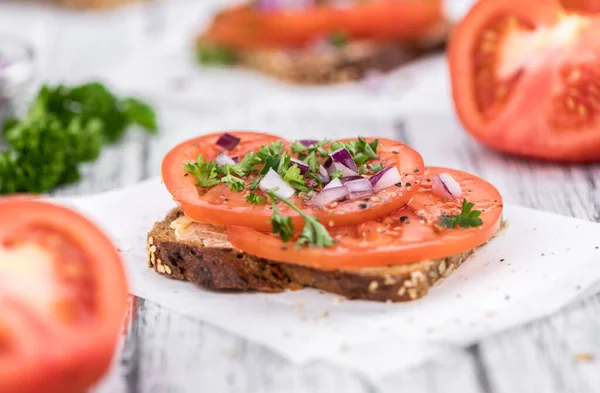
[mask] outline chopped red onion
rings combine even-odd
[[[323,190],[325,190],[333,188],[342,187],[343,185],[339,178],[335,178],[324,187],[323,186]]]
[[[354,176],[352,176],[344,177],[340,179],[343,185],[344,184],[348,182],[360,179],[364,179],[362,176],[358,175]]]
[[[368,179],[362,178],[360,179],[354,180],[346,182],[345,185],[349,190],[351,192],[359,192],[372,191],[373,187]]]
[[[389,187],[401,181],[401,176],[396,166],[391,166],[384,169],[375,175],[370,178],[369,180],[373,186],[373,191],[377,192],[382,189]]]
[[[289,166],[290,167],[291,167],[295,164],[297,165],[300,170],[300,172],[303,176],[304,175],[309,172],[310,168],[309,165],[304,162],[294,158],[291,158],[291,160]]]
[[[283,198],[289,198],[295,194],[295,190],[279,176],[280,175],[271,168],[270,168],[268,172],[259,183],[259,186],[262,191],[273,190],[275,194]]]
[[[303,145],[307,147],[310,147],[318,143],[320,141],[316,140],[300,140],[299,142]]]
[[[323,190],[318,194],[314,196],[311,200],[314,204],[320,207],[325,207],[334,202],[341,200],[345,198],[349,195],[349,190],[344,186],[340,186],[342,187],[337,187]]]
[[[442,173],[437,175],[433,179],[432,190],[434,194],[443,198],[450,199],[459,199],[463,197],[463,193],[462,189],[460,185],[450,174],[446,173]]]
[[[232,165],[232,166],[236,165],[236,161],[232,158],[222,152],[220,152],[216,158],[215,161],[218,167],[221,167],[227,164]]]
[[[322,182],[325,183],[325,184],[330,182],[330,177],[327,171],[322,164],[319,167],[319,176]]]
[[[239,161],[239,156],[235,156],[231,158],[233,159],[232,160],[236,163],[240,162]]]
[[[327,170],[329,174],[341,170],[344,177],[358,175],[358,169],[349,151],[345,148],[340,148],[330,154],[324,165]]]
[[[226,133],[222,134],[218,139],[215,144],[229,151],[233,150],[239,143],[240,142],[240,138],[238,138],[230,134]]]

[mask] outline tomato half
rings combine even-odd
[[[198,153],[213,160],[221,149],[214,144],[221,134],[211,134],[182,143],[167,154],[162,164],[162,174],[164,182],[177,204],[190,219],[219,226],[238,225],[265,231],[271,230],[272,209],[270,204],[256,205],[250,204],[245,200],[250,191],[237,192],[229,190],[226,184],[221,184],[206,190],[196,187],[194,177],[187,175],[184,169],[184,163],[195,160]],[[385,216],[407,204],[419,188],[424,171],[424,164],[420,154],[408,146],[396,141],[379,138],[379,145],[377,150],[380,160],[368,161],[372,163],[380,163],[386,167],[396,165],[403,177],[402,184],[385,188],[366,201],[361,199],[343,201],[324,208],[317,208],[297,195],[289,199],[308,214],[316,217],[324,224],[332,227],[357,224],[363,221]],[[228,155],[242,155],[252,150],[257,151],[259,147],[279,139],[271,135],[255,133],[228,132],[242,139],[239,146]],[[284,205],[279,208],[282,215],[290,216],[295,227],[302,228],[303,220],[295,211]],[[246,185],[250,184],[254,177],[250,176],[245,179]],[[370,143],[375,138],[366,138]],[[260,190],[254,191],[260,194]]]
[[[277,48],[284,47],[299,47],[307,45],[319,38],[340,32],[350,39],[370,39],[378,41],[416,41],[424,38],[443,21],[442,0],[408,0],[398,1],[382,0],[378,1],[362,2],[344,8],[325,4],[318,5],[309,10],[290,12],[282,11],[262,12],[251,6],[233,8],[218,15],[204,36],[220,44],[239,49]]]
[[[65,208],[35,200],[9,198],[0,202],[0,393],[81,393],[100,378],[108,367],[115,349],[122,321],[125,315],[128,295],[124,271],[119,254],[104,234],[85,218]]]
[[[284,243],[279,237],[242,227],[228,227],[229,241],[237,248],[252,255],[275,261],[315,267],[321,269],[337,269],[405,264],[430,259],[448,257],[480,246],[488,241],[498,231],[502,216],[502,198],[495,187],[481,179],[464,172],[443,168],[428,168],[422,185],[417,194],[409,205],[385,218],[374,221],[368,221],[356,226],[330,229],[330,234],[337,243],[330,248],[299,247],[291,243]],[[448,229],[437,225],[443,215],[454,215],[460,213],[462,200],[446,200],[433,194],[432,189],[432,177],[443,172],[449,173],[460,183],[468,201],[475,204],[474,210],[481,210],[482,225],[478,227]]]
[[[483,0],[478,2],[455,30],[450,42],[449,59],[455,108],[466,129],[481,142],[504,152],[545,159],[575,162],[594,161],[600,159],[600,34],[600,15],[591,13],[581,14],[565,10],[558,1],[548,0]]]

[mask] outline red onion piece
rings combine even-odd
[[[367,198],[373,195],[374,193],[372,190],[371,191],[353,192],[352,191],[349,195],[349,199],[351,200],[354,200],[363,198]]]
[[[330,166],[335,163],[340,163],[350,170],[354,174],[348,175],[344,173],[344,177],[349,176],[358,175],[358,169],[349,151],[345,148],[341,148],[329,154],[330,155],[325,164],[325,168],[331,173]]]
[[[340,179],[342,183],[342,184],[346,184],[348,182],[360,179],[364,179],[362,176],[358,175],[354,176],[352,176],[344,177]]]
[[[342,187],[343,185],[339,178],[335,178],[324,187],[323,186],[323,190],[325,190],[333,188]]]
[[[289,166],[290,167],[291,167],[295,164],[297,165],[300,170],[300,172],[303,176],[304,175],[309,172],[310,168],[308,164],[304,163],[304,162],[294,158],[291,158],[291,160]]]
[[[322,181],[322,182],[326,184],[330,182],[330,177],[327,171],[322,164],[319,167],[319,176]]]
[[[307,147],[310,147],[318,143],[320,141],[316,140],[310,140],[306,139],[308,140],[300,140],[299,142],[303,145]]]
[[[262,191],[273,190],[275,194],[281,197],[285,198],[289,198],[295,194],[295,190],[281,178],[277,172],[276,173],[271,167],[268,172],[259,183],[259,186]]]
[[[232,160],[236,163],[240,162],[239,161],[239,156],[235,156],[231,158],[233,159]]]
[[[313,197],[311,201],[316,205],[320,207],[325,207],[334,202],[341,200],[345,198],[349,195],[349,190],[344,186],[338,187],[323,190],[318,194]]]
[[[401,182],[401,176],[396,166],[391,166],[384,169],[369,179],[372,185],[375,192],[377,192],[382,189],[389,187],[397,183]]]
[[[232,165],[232,166],[236,165],[236,161],[232,158],[222,152],[220,152],[216,158],[215,161],[218,167],[221,167],[227,164]]]
[[[373,187],[368,179],[362,178],[361,179],[353,180],[345,183],[345,185],[349,190],[351,192],[359,192],[372,191]]]
[[[446,173],[442,173],[437,175],[433,179],[432,190],[434,194],[440,197],[447,199],[459,199],[463,197],[463,193],[462,189],[460,185],[450,174]]]
[[[226,133],[222,134],[218,139],[215,144],[229,151],[233,150],[239,143],[240,142],[240,138],[238,138],[230,134]]]
[[[341,171],[343,177],[347,177],[354,176],[358,175],[358,172],[355,172],[350,169],[343,164],[341,163],[336,162],[331,162],[328,168],[326,162],[326,167],[328,172],[330,175],[336,172]]]

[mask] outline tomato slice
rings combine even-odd
[[[123,267],[119,254],[104,234],[85,218],[65,208],[39,201],[21,198],[9,198],[0,202],[0,310],[0,393],[80,393],[100,378],[109,365],[116,346],[121,324],[125,315],[128,293]]]
[[[285,243],[277,236],[242,227],[228,227],[229,241],[237,248],[253,255],[275,261],[308,266],[323,269],[337,269],[406,264],[429,259],[448,257],[480,246],[488,241],[498,231],[502,216],[502,198],[495,187],[481,179],[464,172],[443,168],[433,168],[426,169],[425,179],[420,189],[409,205],[385,218],[374,221],[368,221],[356,226],[330,229],[330,233],[337,243],[330,248],[299,247],[291,243]],[[450,174],[460,183],[468,201],[475,204],[474,210],[481,210],[482,225],[478,227],[449,229],[436,225],[443,215],[454,215],[460,213],[462,200],[446,200],[433,194],[432,189],[432,177],[443,172]]]
[[[535,0],[526,2],[515,0],[481,0],[458,26],[451,39],[449,57],[454,100],[457,112],[465,127],[476,139],[503,152],[545,159],[575,162],[594,161],[600,159],[600,34],[600,16],[593,13],[582,14],[565,10],[558,1]]]
[[[287,11],[262,12],[251,6],[233,8],[218,15],[204,36],[222,45],[240,49],[278,48],[283,47],[302,47],[321,37],[341,32],[350,39],[369,39],[379,41],[401,41],[408,42],[423,39],[443,21],[442,0],[410,0],[396,1],[384,0],[378,1],[362,2],[342,8],[324,4],[318,5],[309,10],[292,12]]]
[[[271,230],[272,209],[270,204],[254,205],[248,203],[245,197],[250,193],[247,189],[242,192],[231,191],[226,184],[221,184],[206,190],[196,187],[194,178],[185,174],[184,163],[195,160],[198,153],[213,160],[221,149],[214,144],[221,134],[211,134],[182,143],[167,154],[162,164],[162,173],[165,184],[179,206],[190,219],[219,226],[238,225],[265,231]],[[372,163],[381,163],[384,167],[396,165],[403,177],[402,184],[392,186],[384,189],[366,200],[361,199],[343,201],[324,208],[317,208],[297,195],[289,199],[308,214],[316,217],[324,224],[332,227],[357,224],[367,220],[385,216],[407,204],[419,188],[424,170],[423,160],[419,153],[408,146],[396,141],[380,138],[377,153],[381,159],[368,161]],[[259,147],[280,139],[268,134],[229,132],[242,140],[236,149],[230,155],[242,155],[252,150],[257,151]],[[281,206],[279,210],[283,215],[290,216],[295,227],[302,228],[303,220],[297,213],[287,206]],[[247,186],[255,178],[251,176],[245,179]],[[375,138],[366,138],[371,143]]]

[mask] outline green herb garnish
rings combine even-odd
[[[287,243],[294,233],[294,227],[290,217],[285,217],[280,215],[275,199],[279,197],[273,192],[275,191],[268,190],[267,193],[271,198],[272,208],[273,208],[272,223],[272,229],[274,234],[279,234],[280,238]]]
[[[22,119],[9,119],[4,122],[1,133],[8,147],[0,153],[0,194],[23,192],[43,193],[61,185],[74,182],[80,179],[79,164],[97,159],[104,145],[116,142],[123,136],[127,128],[133,125],[138,125],[144,128],[150,133],[156,133],[158,128],[154,111],[146,103],[134,98],[119,98],[100,83],[90,83],[74,87],[43,85],[31,104],[27,113]]]
[[[234,65],[237,60],[237,55],[233,50],[213,43],[205,43],[198,46],[196,50],[196,55],[197,61],[201,64],[209,66],[227,66]]]
[[[218,178],[218,174],[216,162],[212,161],[204,161],[202,155],[199,155],[196,162],[189,162],[184,164],[185,171],[191,174],[195,177],[197,181],[196,186],[201,187],[208,188],[213,187],[217,185],[221,182]]]
[[[263,177],[261,176],[252,181],[248,187],[248,189],[252,191],[256,190],[259,186],[259,184]]]
[[[267,190],[266,192],[271,198],[273,209],[273,215],[272,219],[273,229],[273,233],[279,233],[282,240],[288,242],[294,229],[290,218],[281,216],[276,206],[275,199],[279,200],[287,205],[303,217],[305,221],[304,227],[297,242],[297,245],[308,245],[320,247],[329,247],[333,245],[334,241],[329,234],[326,228],[314,217],[308,215],[293,203],[287,199],[277,195],[274,190]]]
[[[336,31],[330,35],[329,40],[330,43],[337,48],[342,48],[346,46],[348,42],[348,40],[347,35],[340,31]]]
[[[459,226],[463,228],[476,227],[482,225],[482,221],[479,217],[482,212],[478,210],[472,210],[474,206],[474,203],[470,203],[464,198],[462,205],[461,213],[457,216],[443,216],[440,220],[439,225],[448,228],[453,229]]]
[[[268,201],[267,200],[265,197],[258,195],[254,193],[249,193],[251,194],[247,195],[246,200],[248,202],[251,204],[264,204]]]
[[[369,164],[368,167],[372,172],[377,173],[383,170],[384,168],[382,164],[380,163],[376,163],[378,164]]]
[[[308,192],[309,188],[306,186],[304,177],[301,172],[297,164],[294,164],[290,166],[291,162],[291,156],[285,152],[281,161],[281,165],[279,169],[279,174],[283,180],[295,189],[301,192]]]
[[[329,175],[331,179],[335,179],[336,178],[341,179],[343,176],[343,172],[340,170],[334,172]]]
[[[224,167],[226,172],[224,177],[220,179],[220,182],[227,184],[230,190],[240,192],[244,189],[245,184],[244,180],[232,175],[231,171],[234,167],[230,165],[225,165]]]

